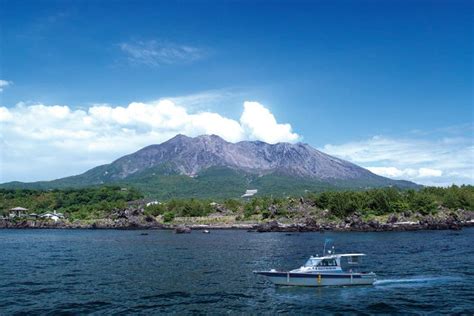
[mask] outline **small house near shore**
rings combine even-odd
[[[27,208],[19,207],[14,207],[9,210],[10,212],[9,216],[13,218],[16,217],[22,217],[28,214],[25,213],[29,210]]]
[[[55,210],[51,213],[50,212],[42,214],[34,213],[29,213],[27,208],[21,207],[14,207],[9,210],[9,215],[7,216],[11,219],[17,218],[34,219],[34,220],[41,219],[47,219],[55,221],[55,222],[61,219],[64,219],[65,217],[63,213],[60,213]]]
[[[45,219],[50,219],[56,222],[57,221],[64,218],[64,215],[61,213],[57,213],[55,209],[53,213],[46,213],[40,216]]]

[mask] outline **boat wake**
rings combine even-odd
[[[413,277],[415,278],[397,279],[389,279],[379,280],[374,283],[375,286],[401,286],[422,285],[428,285],[440,283],[444,283],[451,282],[459,280],[459,278],[453,277]]]

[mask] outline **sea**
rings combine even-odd
[[[0,230],[0,315],[28,314],[37,315],[82,314],[207,314],[355,314],[365,315],[378,314],[474,314],[474,228],[458,231],[379,232],[375,233],[336,232],[316,233],[253,233],[240,230],[212,230],[209,235],[196,230],[189,234],[176,234],[167,230]],[[373,286],[323,287],[317,288],[276,286],[252,271],[272,268],[285,270],[300,267],[310,255],[321,254],[325,240],[333,242],[336,252],[365,253],[361,268],[377,273],[378,279]]]

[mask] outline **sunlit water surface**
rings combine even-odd
[[[474,313],[474,228],[460,231],[439,231],[392,233],[250,233],[243,231],[212,231],[210,235],[195,231],[190,234],[177,235],[169,231],[65,230],[0,230],[0,314],[30,313],[39,314],[74,313],[124,313],[145,314],[162,312],[167,313],[271,313],[282,312],[298,314],[305,313],[421,313]],[[362,252],[369,255],[364,262],[365,270],[377,272],[378,280],[374,286],[313,288],[277,287],[266,281],[265,277],[253,275],[252,271],[274,268],[289,269],[299,267],[310,255],[320,253],[325,238],[332,238],[339,252]]]

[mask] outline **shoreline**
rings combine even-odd
[[[0,229],[34,229],[97,230],[107,229],[114,230],[173,230],[178,233],[184,233],[192,231],[215,230],[246,230],[249,232],[280,232],[284,233],[297,232],[392,232],[415,231],[438,230],[460,230],[464,228],[474,227],[474,219],[465,221],[443,220],[424,220],[416,222],[405,222],[381,223],[372,221],[360,223],[356,225],[347,223],[323,223],[319,224],[314,222],[285,224],[277,221],[272,221],[261,223],[223,224],[189,224],[185,225],[165,224],[157,222],[147,222],[146,224],[133,222],[123,221],[119,223],[106,220],[101,220],[91,223],[72,223],[65,221],[52,222],[50,221],[34,221],[28,220],[20,221],[0,220]]]
[[[298,209],[296,213],[300,216],[289,217],[277,216],[265,219],[260,216],[252,216],[245,218],[240,214],[232,213],[225,209],[216,208],[216,212],[212,213],[207,216],[183,217],[176,217],[167,222],[162,215],[154,216],[146,213],[143,205],[130,205],[125,209],[116,209],[107,216],[102,218],[78,219],[68,217],[61,219],[41,219],[24,216],[0,218],[0,229],[103,229],[136,230],[156,229],[173,230],[177,233],[187,233],[191,231],[232,229],[245,230],[252,232],[322,232],[326,231],[345,232],[375,232],[398,231],[439,230],[457,230],[467,227],[474,227],[474,211],[459,209],[454,211],[441,208],[434,214],[423,214],[416,212],[392,213],[379,216],[366,216],[362,213],[355,212],[343,218],[331,217],[327,210],[321,210],[315,213],[308,212],[305,208]]]

